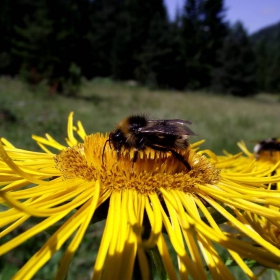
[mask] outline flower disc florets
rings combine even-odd
[[[138,160],[134,163],[132,161],[134,151],[123,151],[120,160],[117,161],[115,151],[108,145],[105,150],[104,159],[104,164],[102,164],[102,157],[103,147],[107,137],[99,134],[90,135],[85,138],[84,144],[80,144],[62,151],[55,157],[56,166],[67,179],[74,178],[80,178],[89,181],[99,179],[103,187],[108,190],[120,191],[126,189],[134,189],[141,193],[157,192],[158,189],[162,187],[166,189],[175,189],[193,193],[198,184],[215,184],[219,179],[219,172],[209,160],[203,155],[197,153],[190,148],[181,153],[188,161],[191,167],[191,171],[186,170],[185,166],[169,152],[156,151],[149,148],[143,151],[140,151]]]

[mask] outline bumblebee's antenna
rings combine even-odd
[[[110,146],[110,137],[109,140],[108,138],[104,144],[102,152],[102,165],[104,165],[104,157],[105,149],[108,141]]]

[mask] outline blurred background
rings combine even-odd
[[[191,142],[207,139],[201,148],[210,149],[221,155],[224,149],[231,153],[239,152],[236,142],[244,139],[251,149],[257,140],[280,136],[279,128],[280,118],[280,0],[274,0],[115,0],[0,0],[0,137],[5,137],[17,147],[25,149],[40,150],[31,138],[32,134],[43,136],[48,133],[60,142],[65,143],[67,118],[70,111],[74,111],[75,120],[81,120],[88,134],[111,131],[121,119],[131,114],[144,113],[153,118],[165,119],[178,118],[193,121],[191,128],[198,136],[191,137]],[[67,279],[91,279],[92,266],[99,245],[102,225],[91,225],[75,258]],[[48,232],[43,232],[0,259],[0,279],[11,279],[12,275],[42,246],[49,236]],[[57,253],[47,265],[42,268],[34,279],[52,279],[64,250]],[[8,239],[30,228],[28,223],[14,231]],[[248,279],[239,271],[234,271],[235,279]],[[259,279],[276,279],[266,274]]]
[[[207,140],[204,146],[220,153],[225,149],[233,153],[238,152],[236,142],[242,139],[252,145],[258,140],[279,136],[280,106],[280,2],[276,0],[263,1],[249,0],[244,1],[228,0],[61,0],[54,1],[39,0],[0,0],[0,135],[21,148],[38,149],[30,138],[31,134],[43,135],[47,132],[60,141],[64,141],[66,134],[66,120],[70,111],[75,111],[75,118],[82,121],[88,133],[111,131],[122,118],[133,113],[145,113],[154,118],[179,118],[193,121],[192,129],[199,135],[192,138],[191,142],[202,139]]]

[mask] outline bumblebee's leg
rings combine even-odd
[[[177,159],[183,163],[188,170],[189,171],[191,170],[191,166],[189,164],[182,155],[172,149],[168,149]]]
[[[182,162],[188,170],[189,171],[191,170],[191,166],[189,164],[181,154],[170,148],[159,147],[154,145],[150,145],[148,146],[152,148],[152,149],[166,152],[169,151],[171,152],[173,156],[175,156],[178,160]]]
[[[272,185],[271,183],[271,188],[269,189],[273,190],[277,190],[277,183],[273,183]],[[276,170],[274,170],[273,172],[272,170],[271,176],[277,175],[276,174]]]
[[[139,150],[144,150],[145,148],[145,143],[144,138],[139,138],[137,141],[136,147],[137,147],[134,152],[133,160],[134,164],[137,160],[139,155]]]
[[[134,164],[136,161],[137,161],[139,153],[138,149],[137,149],[134,151],[133,160],[132,160]]]
[[[135,148],[133,157],[132,162],[132,172],[134,172],[134,165],[138,158],[138,150],[136,149]]]
[[[118,150],[116,151],[117,161],[119,161],[120,157],[120,150]]]

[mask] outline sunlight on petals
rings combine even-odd
[[[245,260],[250,259],[265,267],[279,270],[280,254],[280,190],[279,159],[268,154],[263,158],[257,157],[246,148],[245,143],[238,144],[243,152],[233,155],[226,152],[221,157],[209,150],[200,150],[201,141],[192,144],[185,150],[179,152],[190,166],[190,170],[170,152],[159,151],[148,148],[139,152],[139,158],[133,163],[134,150],[122,150],[120,160],[116,160],[116,153],[109,144],[104,146],[109,136],[98,133],[87,135],[80,121],[74,125],[72,112],[68,119],[66,145],[60,144],[48,134],[43,137],[31,136],[42,149],[41,153],[18,149],[5,139],[1,139],[0,150],[0,198],[1,208],[0,217],[1,237],[4,241],[0,248],[0,256],[13,253],[16,247],[53,227],[55,229],[45,241],[12,278],[15,279],[29,279],[40,276],[40,269],[59,251],[63,252],[56,274],[56,279],[66,279],[81,245],[84,240],[90,226],[102,220],[105,224],[98,250],[94,253],[92,279],[133,279],[135,271],[139,270],[142,280],[151,277],[153,262],[150,257],[155,255],[160,258],[164,272],[169,279],[236,279],[217,247],[222,248],[227,258],[233,260],[240,271],[250,279],[258,279]],[[36,220],[30,227],[32,219]]]

